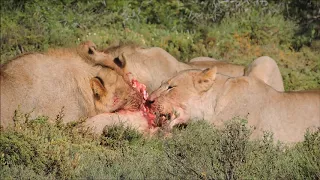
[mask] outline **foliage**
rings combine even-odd
[[[133,143],[141,138],[142,135],[135,130],[130,127],[124,127],[123,123],[122,125],[116,125],[109,128],[105,128],[102,134],[101,139],[101,145],[112,147],[114,148],[121,147],[125,146],[131,143]]]
[[[80,121],[75,125],[55,123],[50,123],[42,117],[27,122],[25,116],[19,116],[14,127],[1,132],[0,139],[0,170],[2,179],[9,179],[19,177],[37,179],[117,179],[121,178],[128,179],[280,179],[316,179],[320,177],[319,151],[320,139],[320,131],[307,132],[304,141],[294,146],[288,147],[283,144],[273,142],[272,134],[266,133],[262,140],[249,140],[252,129],[248,127],[244,119],[234,119],[226,123],[224,128],[217,129],[202,121],[192,123],[183,129],[176,129],[170,138],[165,138],[161,136],[146,138],[131,129],[120,126],[108,128],[109,135],[95,136],[88,129],[83,129]],[[106,142],[105,137],[116,140]]]
[[[320,10],[319,12],[320,6],[320,2],[316,0],[307,0],[303,1],[297,0],[286,0],[286,9],[284,12],[285,17],[297,21],[299,24],[299,29],[297,32],[298,37],[296,37],[294,44],[295,48],[297,49],[301,48],[304,44],[306,44],[310,45],[314,39],[320,39]]]
[[[318,35],[315,26],[313,35],[307,33],[299,34],[303,25],[299,24],[308,16],[301,16],[315,7],[307,3],[290,0],[281,2],[275,1],[232,1],[228,2],[219,0],[211,1],[157,1],[153,0],[147,1],[106,1],[100,0],[90,1],[76,1],[72,0],[56,1],[42,1],[38,0],[24,1],[7,0],[2,2],[1,17],[1,64],[22,52],[44,51],[49,48],[61,46],[68,47],[85,40],[91,40],[103,48],[118,41],[132,41],[143,46],[155,46],[162,47],[179,60],[187,62],[192,58],[202,56],[208,56],[234,63],[246,65],[259,56],[267,55],[276,60],[280,67],[286,90],[298,90],[318,88],[320,83],[319,72],[320,55],[319,46],[316,39]],[[307,37],[309,41],[300,41],[299,51],[295,51],[298,40]],[[319,4],[312,0],[312,2],[316,8]],[[300,2],[305,8],[297,8]],[[312,45],[310,49],[302,45]],[[316,22],[318,18],[313,18],[312,22]],[[293,13],[294,9],[300,13]]]

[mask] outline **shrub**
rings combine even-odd
[[[133,143],[136,141],[137,141],[142,138],[142,134],[138,133],[135,129],[133,129],[130,127],[124,127],[123,123],[122,125],[115,125],[104,129],[103,133],[101,136],[101,145],[113,148],[117,148],[121,147],[126,146],[131,143]]]
[[[268,179],[297,179],[301,178],[314,179],[319,178],[320,165],[318,161],[319,157],[320,130],[306,133],[305,141],[294,146],[290,147],[274,142],[270,133],[266,133],[262,140],[249,140],[251,129],[246,124],[246,120],[237,119],[227,122],[223,128],[216,128],[203,121],[192,123],[185,128],[175,130],[171,138],[156,137],[145,138],[132,129],[121,126],[117,127],[110,127],[106,134],[99,138],[78,126],[67,124],[48,123],[42,117],[25,122],[21,120],[19,124],[13,128],[3,131],[0,136],[0,171],[3,179],[20,177],[38,179],[77,179],[81,178],[98,179],[106,178],[111,179],[123,178],[128,179],[179,179],[183,178],[194,179]]]
[[[231,179],[240,178],[237,173],[239,168],[244,164],[247,154],[249,143],[249,137],[251,132],[245,125],[244,120],[240,119],[236,119],[227,123],[225,129],[219,130],[208,128],[209,124],[205,123],[199,123],[188,125],[188,128],[177,134],[165,144],[165,151],[169,160],[169,167],[167,170],[170,175],[184,179]]]
[[[299,29],[296,34],[295,40],[293,44],[296,49],[300,49],[304,45],[311,45],[312,41],[315,39],[320,39],[320,26],[319,28],[320,20],[320,14],[319,10],[320,6],[320,2],[315,0],[308,0],[304,1],[294,0],[286,0],[285,3],[286,7],[284,11],[283,11],[286,18],[294,20],[298,22],[299,24]]]

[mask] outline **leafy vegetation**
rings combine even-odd
[[[228,1],[204,1],[200,0],[184,1],[158,1],[154,0],[144,1],[125,0],[113,1],[98,0],[90,1],[76,1],[72,0],[56,1],[46,1],[36,0],[26,1],[6,0],[1,2],[1,64],[22,52],[39,51],[44,51],[52,47],[71,46],[85,40],[93,40],[99,47],[104,48],[117,41],[132,41],[143,46],[155,46],[162,47],[178,59],[186,62],[192,58],[200,56],[208,56],[234,63],[247,65],[258,57],[264,55],[270,56],[278,62],[283,76],[286,90],[298,90],[319,88],[320,80],[319,14],[317,10],[320,6],[318,2],[313,0],[303,1],[293,0],[279,1],[256,1],[252,0]]]
[[[134,130],[120,126],[111,127],[100,137],[92,134],[90,130],[83,128],[80,121],[72,124],[48,123],[46,117],[40,117],[34,120],[29,119],[25,116],[20,116],[15,123],[15,127],[0,134],[0,170],[2,178],[9,179],[17,178],[34,179],[115,179],[121,178],[128,179],[316,179],[320,177],[320,153],[319,149],[320,141],[320,130],[313,133],[307,133],[304,141],[290,148],[283,144],[273,142],[272,135],[267,132],[263,140],[249,141],[249,137],[252,129],[246,126],[246,121],[240,119],[235,119],[227,123],[224,129],[216,129],[202,121],[190,124],[186,128],[174,131],[171,138],[165,138],[161,135],[149,138],[145,138]]]
[[[225,1],[219,0],[174,0],[170,1],[160,0],[126,0],[108,1],[102,0],[82,1],[70,0],[54,1],[28,0],[2,0],[1,5],[1,64],[8,62],[12,58],[24,52],[45,51],[49,48],[73,46],[84,40],[93,40],[101,49],[119,41],[132,41],[142,46],[157,46],[164,49],[181,61],[186,62],[195,57],[208,56],[233,63],[247,65],[259,56],[267,55],[276,60],[283,76],[286,90],[299,90],[320,88],[320,62],[319,11],[320,5],[317,0],[287,0],[283,1],[265,0],[260,1],[252,0]],[[263,140],[249,141],[251,130],[242,120],[235,120],[226,125],[225,129],[212,128],[203,122],[191,124],[185,129],[174,131],[172,138],[157,137],[145,138],[133,129],[121,127],[112,127],[101,136],[94,135],[87,129],[81,128],[81,122],[62,124],[59,118],[55,124],[48,123],[46,116],[29,120],[28,115],[16,114],[15,127],[0,132],[0,173],[2,179],[24,178],[29,179],[149,179],[298,179],[320,179],[320,132],[306,133],[305,141],[291,147],[273,142],[272,135],[267,133]]]

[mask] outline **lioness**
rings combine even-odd
[[[86,120],[84,126],[91,128],[93,128],[93,132],[97,134],[102,134],[103,130],[106,126],[118,125],[121,124],[125,126],[130,126],[138,130],[139,132],[147,134],[150,132],[151,127],[146,116],[145,117],[143,106],[145,100],[142,93],[133,87],[128,85],[120,75],[116,74],[112,73],[112,74],[102,71],[95,77],[90,80],[90,84],[92,89],[93,94],[93,98],[96,110],[96,112],[99,114]]]
[[[304,134],[307,128],[312,127],[320,128],[320,91],[292,92],[279,92],[264,83],[258,78],[247,76],[233,78],[217,73],[217,67],[203,70],[186,70],[179,73],[161,85],[161,87],[153,92],[148,98],[149,106],[156,112],[169,118],[170,122],[168,125],[169,129],[175,125],[181,123],[185,123],[190,120],[204,119],[216,125],[222,125],[224,121],[229,120],[236,116],[247,118],[249,126],[256,126],[252,136],[253,138],[261,137],[263,131],[273,131],[275,140],[289,142],[295,142],[303,140]]]
[[[92,116],[96,114],[94,103],[92,96],[92,91],[89,82],[92,77],[96,76],[99,71],[103,71],[108,72],[110,78],[122,77],[112,70],[108,68],[103,68],[93,65],[97,62],[109,60],[110,56],[102,52],[97,52],[94,44],[90,41],[80,44],[76,49],[67,49],[51,50],[46,53],[35,53],[22,55],[1,67],[1,125],[6,127],[13,122],[13,116],[16,109],[22,112],[31,112],[31,118],[41,115],[49,116],[51,120],[55,118],[64,107],[64,121],[69,121],[76,120],[82,117]],[[121,91],[123,86],[113,86],[117,88]]]
[[[192,59],[189,64],[186,64],[178,61],[170,54],[161,48],[155,47],[144,49],[137,46],[120,45],[118,46],[113,46],[104,50],[104,52],[114,57],[113,61],[107,61],[101,62],[101,64],[116,70],[120,74],[129,82],[132,77],[136,79],[147,86],[147,91],[151,92],[161,85],[161,83],[174,75],[178,72],[182,70],[198,68],[204,68],[218,66],[218,72],[233,77],[244,75],[244,66],[237,65],[219,61],[206,57],[201,57]],[[279,91],[283,91],[283,85],[273,84],[275,82],[282,82],[282,77],[278,67],[274,60],[266,56],[260,58],[259,62],[255,63],[255,68],[259,67],[260,75],[259,77],[266,83]],[[268,77],[271,73],[268,71],[277,72],[276,76]],[[266,65],[271,68],[262,68]],[[253,77],[257,73],[252,73]],[[269,80],[272,78],[278,80]],[[251,71],[247,73],[250,74]]]

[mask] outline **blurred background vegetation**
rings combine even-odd
[[[247,65],[259,56],[267,55],[276,60],[280,67],[284,80],[286,90],[320,89],[320,2],[316,0],[236,0],[118,0],[114,1],[100,0],[53,0],[49,1],[35,0],[1,0],[1,64],[24,52],[45,51],[49,48],[74,46],[83,40],[93,40],[101,49],[119,41],[132,41],[144,47],[158,46],[164,49],[181,61],[186,62],[195,57],[206,56],[238,64]],[[60,123],[48,124],[46,116],[30,121],[27,115],[22,114],[17,117],[16,126],[10,130],[1,131],[0,140],[0,174],[5,179],[19,178],[26,179],[77,179],[81,178],[94,179],[173,179],[320,179],[320,133],[307,133],[305,141],[290,148],[272,142],[272,136],[268,135],[261,141],[248,141],[251,129],[244,126],[241,120],[227,125],[224,130],[216,130],[203,123],[191,124],[185,129],[175,131],[173,138],[143,138],[140,134],[129,128],[117,127],[111,128],[101,137],[94,136],[88,131],[81,129],[77,123],[64,125]]]
[[[253,128],[246,127],[246,121],[242,119],[234,119],[227,123],[225,128],[219,130],[202,121],[189,124],[187,128],[175,129],[171,138],[166,138],[160,134],[151,138],[145,138],[133,129],[120,126],[115,126],[105,130],[102,136],[93,135],[89,130],[81,127],[81,123],[62,124],[59,120],[54,124],[48,122],[46,117],[39,117],[35,119],[29,119],[27,115],[19,114],[15,118],[15,127],[8,129],[0,134],[0,179],[128,179],[320,179],[320,173],[320,130],[313,133],[306,133],[304,141],[290,147],[281,143],[274,142],[271,133],[266,133],[262,140],[248,141]]]

